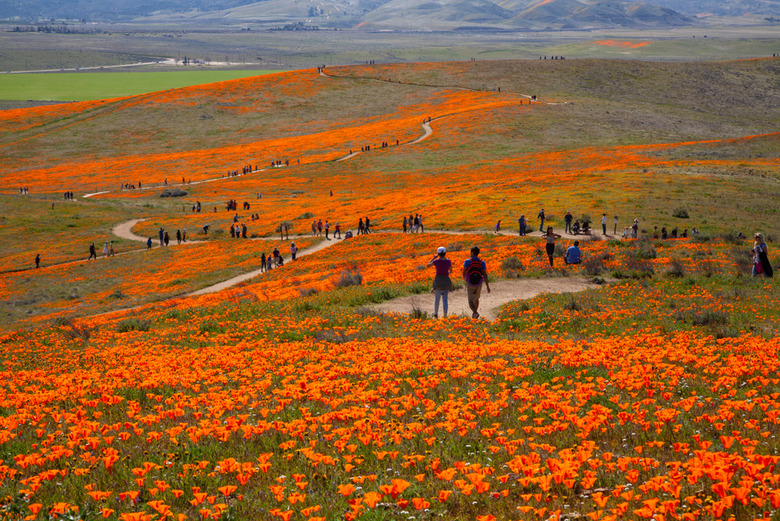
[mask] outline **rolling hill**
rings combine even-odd
[[[507,30],[581,29],[669,27],[695,24],[697,15],[706,14],[737,16],[762,13],[771,14],[778,12],[778,0],[731,0],[715,2],[708,0],[656,0],[652,3],[615,0],[502,0],[275,0],[161,0],[157,2],[138,0],[96,2],[89,0],[31,0],[0,3],[0,19],[26,23],[54,22],[64,20],[139,22],[214,23],[252,24],[267,28],[295,24],[324,29],[413,30],[418,31],[453,30],[467,28]]]

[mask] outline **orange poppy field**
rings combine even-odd
[[[780,517],[780,295],[773,278],[751,277],[753,234],[762,231],[775,261],[780,104],[753,107],[750,99],[702,112],[746,77],[772,99],[777,60],[689,65],[566,61],[562,63],[486,62],[356,66],[294,71],[124,98],[0,111],[0,271],[0,518],[11,520],[419,520],[768,520]],[[453,263],[453,297],[466,293],[460,271],[474,244],[480,247],[495,294],[538,280],[587,281],[589,289],[506,299],[491,321],[457,314],[438,319],[423,303],[389,314],[377,310],[380,303],[427,297],[434,271],[426,266],[441,245]],[[668,77],[685,72],[691,79],[673,101],[655,96]],[[537,214],[542,207],[557,237],[552,261],[547,257]],[[593,234],[563,234],[565,212],[593,227]],[[277,248],[284,264],[260,273],[260,256]],[[564,265],[563,252],[579,239],[583,264]],[[642,78],[643,91],[623,92],[609,80]],[[422,214],[424,229],[404,234],[403,219]],[[717,75],[721,80],[711,91],[694,86]],[[102,244],[113,239],[117,255],[103,257]],[[234,225],[247,225],[247,238],[229,236]],[[160,229],[171,234],[170,246],[158,246]],[[528,235],[519,236],[519,216],[528,219]],[[622,237],[636,218],[638,238]],[[318,221],[328,224],[328,235],[312,232]],[[176,230],[187,230],[187,241],[178,244]],[[356,234],[367,217],[371,233]],[[93,242],[99,258],[87,260]],[[289,258],[294,240],[300,256]]]

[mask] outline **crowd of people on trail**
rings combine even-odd
[[[20,187],[19,190],[20,195],[28,195],[29,193],[29,187]]]
[[[121,183],[120,186],[120,190],[127,190],[142,189],[142,184],[139,180],[137,184],[138,185],[129,182]]]
[[[408,217],[404,216],[402,222],[403,233],[423,233],[424,231],[423,218],[421,214],[417,214],[411,215],[411,213]]]
[[[70,191],[65,191],[63,194],[64,200],[74,200],[74,192]]]

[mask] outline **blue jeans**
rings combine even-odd
[[[435,301],[434,304],[434,316],[438,317],[438,313],[440,301],[441,299],[443,306],[443,316],[447,318],[448,310],[448,290],[434,290]]]
[[[541,218],[540,227],[539,231],[542,232],[544,231],[544,218]]]

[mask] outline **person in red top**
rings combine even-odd
[[[440,301],[443,303],[443,316],[446,318],[448,314],[448,293],[452,288],[452,282],[450,276],[452,269],[452,261],[446,258],[446,248],[440,246],[437,250],[437,255],[428,263],[428,267],[434,266],[436,269],[436,274],[433,283],[433,289],[435,297],[434,308],[434,317],[438,317],[438,313]]]

